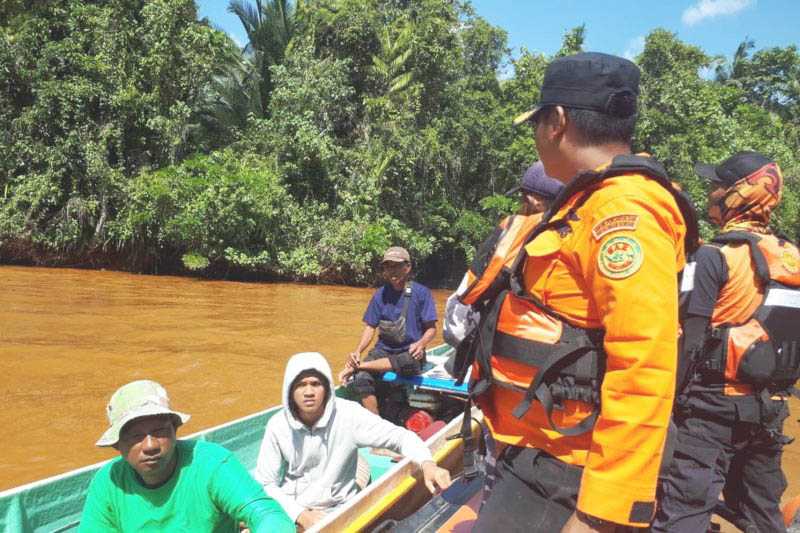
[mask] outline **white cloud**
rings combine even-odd
[[[634,38],[629,41],[625,50],[622,55],[627,59],[634,61],[636,57],[644,51],[645,43],[645,37],[641,35]]]
[[[696,5],[691,6],[684,11],[682,15],[682,20],[684,24],[691,26],[709,18],[726,15],[732,15],[752,5],[755,5],[757,0],[699,0]]]

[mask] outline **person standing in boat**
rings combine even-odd
[[[782,172],[774,161],[757,152],[739,152],[716,166],[699,164],[694,168],[709,183],[708,218],[722,229],[720,234],[697,251],[691,276],[685,276],[682,285],[683,363],[674,419],[679,433],[674,458],[662,482],[661,498],[652,531],[706,531],[722,492],[727,508],[742,521],[736,525],[745,531],[786,532],[779,504],[787,482],[780,466],[784,446],[792,440],[783,434],[783,424],[789,413],[787,400],[800,371],[800,253],[794,243],[775,234],[769,227],[770,215],[780,202],[783,186]]]
[[[510,196],[520,193],[520,215],[530,215],[543,213],[555,199],[564,186],[561,182],[547,175],[542,162],[538,161],[527,168],[518,185],[508,190],[505,195]]]
[[[113,394],[107,408],[110,426],[97,443],[98,447],[114,447],[122,456],[101,467],[90,484],[79,527],[80,533],[119,531],[191,531],[206,532],[237,531],[240,523],[246,524],[252,533],[264,532],[294,533],[295,526],[277,502],[265,496],[264,491],[229,450],[212,443],[176,439],[176,429],[189,419],[189,415],[171,409],[167,391],[155,381],[141,380],[124,385]]]
[[[332,374],[329,364],[321,353],[309,352],[294,354],[287,363],[283,384],[283,409],[268,421],[258,457],[255,477],[264,487],[268,495],[278,501],[292,520],[306,530],[325,517],[326,513],[342,505],[358,492],[358,447],[386,448],[409,458],[422,469],[425,486],[433,493],[438,489],[445,490],[451,483],[449,472],[437,466],[425,444],[417,435],[382,418],[355,402],[335,397],[332,388]],[[361,484],[368,480],[367,474]]]
[[[636,121],[640,71],[629,60],[601,53],[581,53],[552,60],[545,72],[538,105],[515,120],[516,125],[529,124],[545,171],[566,186],[533,230],[521,226],[525,241],[510,270],[510,280],[485,309],[475,349],[471,388],[494,439],[505,446],[496,461],[494,476],[473,531],[580,532],[611,532],[628,527],[647,528],[655,513],[657,479],[663,460],[673,402],[677,357],[678,319],[678,276],[696,239],[696,218],[689,201],[674,188],[660,165],[645,154],[632,155],[631,146]],[[493,287],[488,281],[475,287]]]
[[[360,397],[362,405],[373,413],[381,413],[392,421],[398,421],[387,409],[387,397],[394,387],[381,381],[383,372],[392,371],[403,377],[420,374],[425,358],[425,348],[435,336],[437,316],[435,304],[429,288],[411,280],[411,257],[406,249],[396,246],[386,249],[381,264],[385,284],[375,292],[363,316],[364,328],[356,349],[349,354],[347,362],[339,377],[342,384],[352,379],[349,385]],[[378,339],[374,347],[362,361],[361,355],[371,344],[377,330]]]
[[[542,215],[563,188],[563,183],[546,175],[542,161],[537,161],[529,167],[523,175],[519,184],[506,192],[507,196],[520,194],[520,205],[518,214],[505,217],[477,249],[472,265],[453,294],[448,297],[445,307],[443,326],[443,337],[446,343],[456,348],[477,325],[480,319],[480,314],[474,307],[460,302],[460,298],[475,279],[475,273],[485,269],[492,253],[509,228],[513,225],[515,216],[523,216]],[[452,371],[451,363],[448,363],[448,370]]]

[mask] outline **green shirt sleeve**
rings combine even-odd
[[[89,533],[115,531],[119,531],[114,516],[109,496],[110,496],[108,477],[110,474],[108,469],[102,468],[94,477],[90,485],[82,513],[79,526],[79,533]]]
[[[266,496],[262,486],[257,483],[234,456],[230,455],[219,466],[213,474],[209,488],[213,500],[218,508],[236,520],[245,522],[250,529],[252,533],[295,533],[296,529],[294,524],[275,500]]]

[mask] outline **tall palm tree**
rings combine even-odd
[[[750,51],[754,48],[755,44],[752,39],[746,37],[738,46],[733,58],[730,62],[724,61],[717,65],[716,71],[717,81],[727,84],[741,87]]]
[[[231,0],[228,10],[238,17],[248,37],[248,42],[244,49],[244,53],[250,64],[256,77],[262,113],[266,114],[270,95],[274,87],[269,68],[273,65],[284,63],[287,48],[297,27],[295,6],[288,0],[270,0],[266,2],[255,0],[255,6],[246,0]]]

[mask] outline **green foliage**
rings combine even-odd
[[[34,242],[55,251],[93,248],[104,244],[106,223],[126,200],[122,192],[126,181],[142,169],[176,163],[190,148],[191,114],[226,37],[198,22],[192,0],[167,0],[90,3],[71,1],[31,3],[30,9],[18,13],[0,39],[0,102],[3,132],[0,144],[0,184],[4,191],[0,214],[0,231],[7,240]]]
[[[524,50],[511,57],[505,32],[477,16],[468,3],[445,0],[252,0],[233,0],[229,9],[240,18],[249,40],[244,50],[197,18],[192,0],[89,2],[66,0],[59,2],[5,2],[0,17],[8,21],[0,35],[0,258],[26,249],[30,260],[57,264],[86,258],[142,271],[177,271],[209,276],[229,275],[360,284],[373,283],[380,256],[388,245],[407,246],[423,279],[435,281],[459,279],[475,248],[500,219],[518,209],[518,199],[502,195],[537,157],[531,129],[511,127],[511,118],[535,105],[549,57]],[[794,237],[800,228],[800,57],[795,46],[758,50],[751,41],[743,41],[729,64],[663,30],[652,31],[637,61],[642,71],[640,110],[634,148],[654,154],[704,211],[706,186],[693,171],[695,161],[718,162],[737,150],[756,149],[774,157],[785,172],[787,188],[773,223]],[[581,51],[588,29],[583,25],[565,32],[558,56]],[[714,229],[704,220],[703,232],[708,237]]]
[[[647,37],[645,48],[638,61],[642,71],[640,114],[636,137],[638,148],[650,152],[665,165],[672,178],[679,182],[695,201],[700,211],[705,212],[707,185],[694,173],[693,166],[697,161],[718,163],[736,151],[755,150],[774,158],[787,176],[797,176],[800,165],[797,129],[770,108],[769,100],[757,104],[744,88],[731,83],[704,80],[698,72],[711,64],[711,59],[699,49],[679,41],[675,35],[663,30],[656,30]],[[800,226],[797,205],[797,180],[789,177],[784,200],[772,223],[780,230],[795,236]],[[735,79],[742,79],[748,70],[743,65],[748,47],[746,42],[737,49],[736,65],[729,69]],[[714,229],[704,223],[704,233],[707,238]]]
[[[291,244],[294,230],[290,225],[297,207],[276,175],[262,159],[255,155],[244,156],[228,150],[211,155],[192,158],[179,165],[141,174],[129,183],[125,192],[129,200],[110,227],[113,239],[121,249],[125,249],[145,263],[155,263],[163,253],[182,256],[187,267],[192,268],[206,261],[210,264],[228,264],[235,267],[242,266],[273,273],[281,272],[277,253]]]
[[[191,271],[198,271],[206,269],[209,266],[210,262],[207,258],[201,255],[194,253],[185,253],[181,258],[182,262],[187,269]]]
[[[556,53],[556,57],[560,57],[575,54],[583,51],[583,44],[585,40],[586,27],[584,23],[583,25],[574,28],[566,32],[564,36],[561,49]]]

